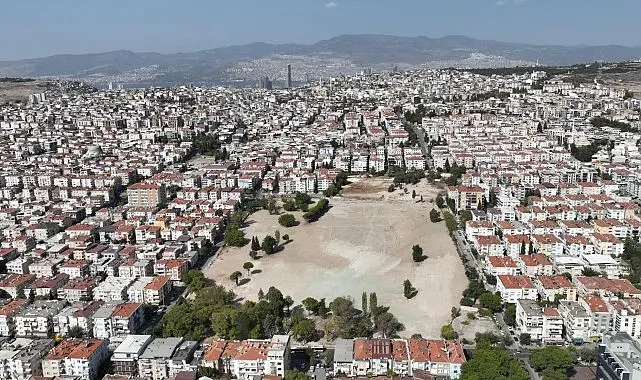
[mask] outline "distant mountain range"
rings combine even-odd
[[[464,67],[472,66],[483,67],[511,66],[538,62],[543,65],[568,65],[598,61],[619,61],[641,58],[641,47],[628,47],[615,45],[599,46],[583,46],[536,45],[472,39],[462,36],[448,36],[440,38],[416,37],[405,37],[386,35],[343,35],[309,45],[256,43],[185,53],[166,54],[154,53],[137,53],[123,50],[101,53],[72,55],[66,54],[16,61],[0,61],[0,77],[65,77],[103,84],[110,81],[126,83],[195,83],[218,82],[235,80],[254,81],[261,76],[280,71],[277,75],[282,78],[282,66],[291,60],[297,73],[304,72],[314,77],[316,67],[324,69],[318,75],[349,73],[369,67],[379,70],[388,70],[395,66],[403,68],[429,65]]]

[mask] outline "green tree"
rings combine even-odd
[[[298,225],[299,223],[293,214],[284,214],[280,216],[278,220],[279,224],[283,226],[284,227],[292,227]]]
[[[273,236],[267,235],[263,240],[261,247],[264,252],[269,255],[275,253],[278,246],[277,241]]]
[[[412,253],[413,261],[416,262],[420,262],[424,261],[426,257],[423,254],[423,248],[418,245],[413,245],[412,249]]]
[[[243,267],[247,272],[248,277],[250,274],[251,269],[255,267],[254,266],[253,263],[249,262],[245,262],[243,265]]]
[[[302,302],[303,305],[308,312],[314,315],[318,315],[319,301],[311,297],[306,297]]]
[[[278,230],[276,230],[274,234],[274,239],[276,240],[276,244],[277,246],[280,245],[281,235],[280,236],[280,231]]]
[[[382,334],[384,338],[389,338],[395,335],[399,332],[404,330],[404,326],[397,319],[394,315],[388,312],[383,312],[376,316],[374,325],[376,331]]]
[[[531,352],[529,360],[531,366],[539,372],[541,372],[546,369],[556,370],[565,373],[571,368],[575,361],[575,353],[563,347],[555,346],[546,346],[545,348],[534,350]]]
[[[239,283],[239,279],[242,277],[242,273],[239,271],[234,271],[229,277],[230,280],[235,281],[235,283],[238,287]]]
[[[338,187],[332,184],[333,185],[329,185],[323,192],[323,195],[327,197],[331,197],[337,195],[339,192],[340,191]]]
[[[444,197],[440,194],[438,194],[435,200],[435,202],[436,206],[440,209],[444,207],[445,206],[445,202]]]
[[[446,211],[442,213],[443,218],[445,222],[447,228],[450,233],[451,234],[453,233],[452,232],[458,228],[458,225],[454,217],[451,213]]]
[[[314,321],[308,318],[304,318],[292,326],[291,332],[295,339],[303,342],[316,341],[318,338],[318,332],[316,329]]]
[[[371,315],[375,316],[378,310],[377,296],[376,292],[373,292],[369,294],[369,310]]]
[[[214,312],[211,317],[211,327],[215,334],[225,339],[237,339],[238,335],[236,328],[236,323],[239,314],[237,309],[231,306],[227,306]]]
[[[231,246],[240,247],[246,244],[245,235],[243,231],[239,229],[238,225],[234,224],[229,224],[226,229],[224,238],[225,244]]]
[[[489,292],[484,292],[479,298],[479,302],[481,306],[488,309],[493,312],[499,312],[502,308],[502,299],[500,294],[496,294]]]
[[[468,221],[472,220],[472,216],[470,211],[468,210],[462,210],[459,217],[460,225],[462,228],[466,226],[467,221]]]
[[[522,345],[530,345],[531,343],[531,335],[527,333],[523,333],[519,335],[519,340]]]
[[[467,380],[527,380],[530,378],[527,372],[522,368],[518,359],[512,356],[508,350],[503,348],[489,347],[487,346],[479,348],[477,347],[474,356],[469,360],[463,364],[460,380]]]
[[[403,288],[404,296],[408,299],[410,299],[417,295],[417,291],[412,285],[408,278],[406,279],[403,284]]]
[[[283,236],[283,240],[286,242],[289,242],[290,240],[290,236],[288,234],[284,234]]]
[[[441,336],[443,339],[450,340],[457,339],[459,335],[458,334],[454,329],[452,325],[451,324],[447,324],[442,326],[441,331]]]
[[[597,360],[597,347],[595,346],[585,346],[578,349],[577,352],[578,357],[584,362],[587,363],[595,363]]]
[[[367,292],[364,291],[362,294],[361,301],[361,309],[363,313],[367,313],[368,311],[368,307],[367,300],[368,302]]]
[[[329,208],[329,203],[328,199],[324,198],[319,200],[315,205],[311,207],[303,214],[303,218],[311,222],[318,220],[321,216],[325,214]]]
[[[202,289],[207,285],[207,281],[202,271],[198,270],[192,269],[185,274],[184,281],[189,291],[192,292],[198,291]]]
[[[508,304],[506,308],[504,314],[504,320],[506,324],[512,327],[515,327],[516,323],[516,306],[513,304]]]
[[[440,222],[441,220],[440,214],[436,209],[432,209],[430,212],[430,221],[434,223]]]
[[[255,251],[259,251],[261,249],[259,240],[257,239],[259,238],[255,237],[256,236],[252,237],[251,250]]]
[[[76,338],[80,339],[85,337],[85,330],[78,326],[75,326],[70,329],[66,335],[67,338]]]
[[[308,205],[311,201],[311,196],[305,193],[297,192],[294,199],[297,206],[302,209]]]
[[[541,376],[542,374],[542,380],[567,380],[569,376],[565,373],[559,370],[555,370],[550,368],[547,368],[542,371]]]
[[[286,371],[283,380],[311,380],[311,377],[305,373],[300,372],[296,371]]]

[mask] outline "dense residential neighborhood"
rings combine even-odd
[[[469,270],[477,271],[488,294],[499,296],[496,319],[506,321],[507,338],[520,337],[523,351],[533,344],[562,346],[589,345],[602,356],[622,357],[620,340],[639,351],[641,335],[641,246],[637,245],[641,229],[640,102],[628,92],[594,83],[576,84],[534,69],[525,75],[483,75],[457,70],[426,70],[334,78],[298,88],[280,90],[186,87],[91,91],[84,87],[32,95],[28,102],[7,104],[0,108],[0,256],[0,379],[21,380],[62,377],[66,379],[191,379],[224,374],[240,379],[288,377],[296,352],[308,347],[287,329],[236,340],[213,335],[201,341],[158,333],[157,325],[165,313],[195,295],[187,275],[209,263],[225,243],[231,246],[230,230],[237,217],[271,199],[307,194],[316,199],[337,195],[350,177],[391,177],[394,185],[424,181],[439,189],[443,204],[434,206],[438,215],[455,217],[452,235]],[[317,344],[334,352],[326,373],[334,377],[396,376],[421,378],[465,378],[467,350],[475,344],[452,336],[419,337],[406,330],[406,336],[370,336],[330,339]],[[474,299],[459,310],[472,313],[489,308],[483,300]],[[624,360],[618,366],[638,373],[637,367]],[[507,320],[508,309],[514,312],[513,322]]]

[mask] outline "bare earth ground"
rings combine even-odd
[[[22,82],[18,83],[8,82],[0,82],[0,104],[7,102],[12,102],[17,101],[26,102],[29,95],[40,92],[44,92],[44,88],[40,87],[39,88],[40,82],[36,81],[30,82]]]
[[[434,224],[429,221],[429,212],[434,204],[427,202],[436,196],[437,190],[424,183],[408,187],[408,195],[400,189],[391,194],[386,191],[391,182],[383,179],[355,179],[353,184],[344,190],[344,196],[330,199],[331,209],[318,221],[310,224],[303,220],[300,212],[294,213],[301,225],[286,229],[277,223],[278,216],[261,211],[249,216],[250,225],[245,229],[246,237],[256,236],[260,239],[278,229],[282,234],[289,234],[292,240],[281,252],[252,261],[259,273],[251,274],[249,282],[238,287],[227,277],[238,269],[247,277],[241,266],[246,261],[251,261],[248,255],[249,246],[239,248],[227,247],[210,266],[204,269],[206,275],[236,292],[239,296],[256,300],[258,290],[275,286],[298,302],[307,297],[326,298],[328,302],[338,296],[350,296],[359,308],[362,291],[376,292],[379,304],[391,306],[390,310],[406,327],[405,336],[420,332],[424,336],[439,337],[441,326],[450,320],[451,307],[456,306],[467,283],[461,261],[443,223]],[[412,261],[411,247],[415,244],[421,245],[428,259],[418,265]],[[404,299],[402,282],[408,278],[418,290],[418,295],[410,300]],[[425,203],[416,203],[411,197],[412,189],[424,196]]]

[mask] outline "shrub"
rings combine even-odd
[[[280,216],[278,220],[279,224],[285,227],[292,227],[298,225],[299,223],[295,218],[295,216],[291,214],[284,214]]]

